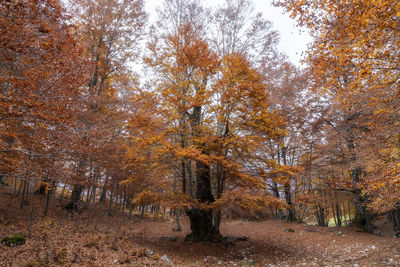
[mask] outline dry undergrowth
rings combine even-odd
[[[289,224],[281,221],[249,222],[236,221],[224,223],[220,229],[224,235],[248,236],[250,240],[238,242],[233,247],[225,247],[221,244],[199,243],[184,243],[183,238],[190,230],[184,219],[182,232],[173,232],[174,223],[165,215],[165,221],[149,219],[141,220],[118,216],[110,217],[105,215],[106,211],[96,208],[86,211],[80,215],[68,213],[59,207],[53,207],[50,216],[46,218],[38,215],[43,211],[39,209],[41,202],[37,201],[37,205],[25,206],[23,211],[19,210],[15,201],[9,201],[11,196],[1,193],[0,220],[0,237],[8,236],[14,233],[21,233],[27,236],[26,244],[15,247],[2,246],[0,257],[0,266],[24,266],[172,266],[332,266],[400,266],[400,240],[389,236],[383,237],[359,232],[351,228],[327,228],[297,224]],[[177,242],[159,239],[163,236],[178,236]],[[295,232],[287,231],[290,227]]]

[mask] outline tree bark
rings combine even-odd
[[[47,216],[50,203],[50,199],[53,191],[52,189],[48,189],[47,192],[46,204],[44,212],[44,216]]]
[[[396,237],[400,237],[400,203],[397,203],[397,205],[395,209],[390,212],[391,222],[392,220],[393,225],[393,229]]]
[[[23,184],[23,189],[20,205],[20,209],[23,209],[24,201],[25,203],[25,197],[24,199],[25,195],[27,182],[26,178],[23,183],[24,185]]]
[[[280,199],[279,188],[278,190],[278,185],[274,180],[271,187],[271,189],[273,194],[276,198]],[[278,208],[276,211],[276,217],[279,219],[283,219],[285,216],[282,210],[283,209]]]
[[[78,211],[81,209],[80,204],[81,197],[83,190],[84,189],[82,185],[76,184],[75,184],[71,195],[71,199],[69,203],[67,204],[66,208],[71,210]]]
[[[315,210],[318,225],[321,226],[327,226],[325,212],[325,208],[323,207],[319,204],[315,204],[315,206],[316,212]]]
[[[180,211],[179,209],[175,211],[176,223],[176,228],[175,230],[179,232],[182,231],[180,220]]]
[[[198,208],[192,208],[186,211],[190,221],[190,225],[191,233],[186,236],[185,240],[196,241],[220,241],[221,237],[219,233],[219,227],[217,229],[213,223],[212,210],[205,210]],[[200,203],[210,203],[214,202],[214,198],[211,191],[210,172],[210,167],[203,163],[198,161],[196,164],[196,199],[198,199]]]
[[[373,221],[372,223],[373,218],[372,214],[369,212],[365,206],[366,200],[367,200],[365,195],[362,195],[361,189],[357,187],[354,191],[355,213],[354,221],[353,221],[356,226],[359,227],[363,229],[367,232],[373,232]],[[361,172],[361,169],[357,168],[352,171],[352,176],[353,180],[357,185],[359,181],[359,176]]]
[[[359,188],[360,182],[360,178],[362,170],[360,166],[355,166],[350,172],[351,179],[355,187],[354,194],[355,214],[354,221],[353,221],[356,226],[361,228],[368,232],[373,232],[373,224],[372,220],[373,218],[372,214],[368,211],[366,207],[367,197],[362,195],[361,189]],[[347,135],[346,140],[347,144],[350,154],[350,164],[356,165],[357,158],[355,148],[356,148],[355,141],[355,136],[353,130],[355,123],[353,122],[354,116],[352,115],[347,115],[346,121],[348,125],[347,125],[346,129]]]

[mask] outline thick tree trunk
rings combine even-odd
[[[221,210],[217,210],[216,212],[215,210],[214,219],[214,230],[218,236],[219,234],[220,236],[220,232],[219,230],[221,222]]]
[[[0,175],[0,184],[2,185],[6,185],[7,183],[6,176],[4,175]]]
[[[99,199],[99,203],[103,204],[105,203],[107,190],[105,187],[105,185],[102,189],[101,194]]]
[[[365,230],[367,232],[373,232],[373,217],[371,213],[369,212],[365,206],[366,200],[366,196],[361,194],[362,193],[360,188],[356,188],[354,191],[355,212],[355,216],[353,221],[356,226],[361,228]],[[358,168],[354,170],[352,170],[352,176],[353,180],[357,185],[359,181],[359,176],[361,172],[362,171]]]
[[[185,240],[198,241],[219,241],[222,239],[219,233],[219,228],[217,229],[213,223],[212,210],[205,210],[195,207],[187,210],[186,212],[189,218],[190,222],[191,233],[186,236]],[[196,164],[195,198],[202,204],[214,202],[211,185],[210,166],[198,160]],[[201,123],[201,106],[194,106],[192,114],[190,116],[193,137],[197,137],[201,136],[201,129],[199,128]],[[198,149],[200,149],[204,155],[208,154],[202,144],[196,144]]]
[[[80,203],[83,190],[84,189],[82,185],[76,184],[75,184],[71,195],[71,199],[69,203],[67,204],[66,208],[69,209],[76,211],[78,211],[82,208]]]
[[[362,195],[361,189],[359,188],[361,175],[362,170],[360,166],[355,166],[350,172],[353,183],[355,187],[354,194],[355,216],[353,221],[356,226],[363,229],[367,232],[373,232],[373,218],[372,214],[368,211],[366,207],[367,197]],[[353,130],[355,125],[352,121],[354,117],[352,113],[350,116],[347,116],[347,122],[348,124],[346,129],[347,133],[347,146],[351,154],[350,159],[350,163],[354,165],[356,164],[357,158],[355,148],[355,136]]]
[[[187,215],[189,216],[191,233],[186,236],[185,240],[196,241],[220,241],[222,237],[220,236],[219,231],[214,227],[212,217],[212,211],[210,210],[208,211],[200,209],[193,208],[187,211]]]
[[[400,237],[400,203],[397,203],[397,207],[393,210],[390,213],[391,220],[393,224],[393,227],[394,233],[396,237]]]
[[[64,193],[66,188],[66,184],[64,184],[62,191],[60,195],[60,203],[62,203],[64,197]]]
[[[191,233],[186,236],[185,240],[198,241],[218,241],[222,239],[219,233],[219,228],[217,229],[213,223],[212,210],[204,210],[197,208],[193,208],[186,211],[189,218],[190,222]],[[198,199],[200,203],[210,203],[214,202],[214,198],[212,194],[211,188],[210,175],[210,167],[202,162],[196,162],[196,199]]]
[[[294,209],[292,201],[291,193],[290,189],[290,185],[285,185],[284,188],[285,193],[285,197],[286,203],[288,206],[287,210],[288,214],[287,220],[291,222],[295,221],[295,216]]]
[[[317,222],[319,226],[327,226],[325,212],[325,208],[318,204],[319,205],[315,205],[316,213]]]

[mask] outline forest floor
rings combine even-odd
[[[136,217],[130,220],[127,216],[107,216],[105,209],[95,208],[87,210],[81,214],[72,214],[59,207],[55,207],[58,201],[54,200],[53,206],[48,217],[41,216],[45,200],[30,198],[30,204],[20,211],[17,198],[0,192],[0,238],[18,233],[26,235],[26,243],[15,247],[9,247],[2,244],[0,252],[0,266],[14,267],[25,266],[119,266],[400,266],[400,239],[389,236],[381,236],[359,232],[352,227],[319,227],[274,220],[258,222],[240,221],[224,222],[221,226],[221,233],[225,235],[248,236],[248,240],[236,242],[232,247],[221,244],[184,242],[184,236],[190,231],[186,218],[182,218],[182,232],[174,232],[175,223],[166,214],[164,219],[149,218],[142,220]],[[177,241],[159,239],[164,236],[177,236]]]

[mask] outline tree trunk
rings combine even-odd
[[[320,205],[321,204],[316,204],[315,206],[316,212],[315,210],[316,214],[317,222],[319,226],[327,226],[325,212],[325,208]]]
[[[6,185],[7,183],[6,176],[4,175],[0,175],[0,184],[2,185]]]
[[[19,196],[24,184],[24,180],[21,179],[21,180],[18,191],[16,195]]]
[[[81,197],[83,190],[84,189],[82,185],[76,184],[75,183],[71,196],[71,201],[67,204],[66,208],[71,210],[78,211],[82,208],[80,204]]]
[[[400,237],[400,203],[397,203],[397,205],[395,209],[390,212],[391,222],[392,220],[393,225],[393,229],[396,237]]]
[[[373,221],[372,223],[373,218],[372,214],[369,212],[365,206],[366,200],[366,196],[362,194],[361,189],[357,187],[354,191],[355,213],[354,221],[353,221],[356,226],[361,228],[365,230],[367,232],[373,232]],[[358,168],[352,171],[353,181],[357,183],[358,185],[359,180],[359,176],[361,172],[362,171]]]
[[[14,178],[14,195],[16,195],[17,189],[17,185],[18,179],[16,178]]]
[[[60,203],[62,203],[64,197],[64,193],[66,188],[66,184],[64,184],[62,191],[60,195]]]
[[[176,228],[175,230],[179,232],[182,231],[180,220],[180,210],[178,210],[180,209],[176,210],[175,214],[176,218]]]
[[[143,204],[141,207],[140,205],[141,213],[141,219],[144,219],[145,206]]]
[[[25,195],[27,182],[26,178],[23,183],[23,189],[20,205],[20,209],[23,209],[24,201],[25,203],[25,197],[24,199]]]
[[[332,213],[334,221],[336,226],[338,225],[335,211],[334,205],[335,204],[331,203]]]
[[[192,166],[192,162],[193,161],[189,160],[187,162],[187,171],[188,177],[189,189],[189,193],[192,198],[193,196],[193,177]]]
[[[338,203],[336,203],[336,212],[337,222],[337,226],[342,226],[342,220],[341,216],[340,207]]]
[[[191,233],[185,237],[185,240],[198,241],[220,241],[221,237],[219,233],[219,229],[216,229],[213,223],[212,210],[205,210],[196,207],[192,207],[186,211],[190,221]],[[201,204],[214,202],[214,198],[212,193],[210,171],[210,166],[200,161],[196,161],[196,179],[195,183],[196,187],[195,197]],[[201,106],[194,106],[190,118],[192,129],[192,133],[194,138],[201,136],[201,130],[200,126],[201,122]],[[202,144],[196,144],[197,148],[201,150],[203,155],[208,155]]]
[[[220,236],[220,232],[219,230],[221,222],[221,210],[217,210],[216,212],[215,210],[214,221],[214,230],[218,236],[219,234]]]
[[[287,209],[288,215],[287,220],[291,222],[293,222],[295,221],[295,217],[294,208],[292,204],[292,200],[290,188],[290,185],[286,185],[284,186],[285,196],[286,203],[289,207]]]
[[[280,199],[280,197],[278,185],[277,183],[273,181],[271,189],[273,194],[276,198]],[[282,210],[283,209],[278,208],[276,212],[276,217],[279,219],[283,219],[285,216]]]
[[[360,166],[355,166],[350,172],[351,179],[355,187],[354,194],[355,216],[353,221],[356,226],[361,228],[368,232],[373,232],[373,223],[372,221],[373,217],[371,213],[366,209],[365,205],[367,201],[367,197],[362,195],[361,189],[359,188],[361,175],[362,170]],[[349,124],[346,128],[347,134],[346,143],[347,141],[347,146],[351,154],[350,161],[351,164],[356,164],[357,159],[356,154],[355,147],[355,138],[353,130],[354,123],[352,122],[353,116],[347,116],[347,123]]]
[[[44,216],[47,216],[48,212],[48,210],[50,203],[50,199],[53,191],[52,189],[48,189],[47,192],[46,204],[44,212]]]
[[[212,220],[212,210],[207,211],[201,209],[193,208],[187,211],[187,215],[189,216],[191,233],[185,237],[185,240],[196,241],[220,241],[221,237],[214,227]]]
[[[186,236],[185,240],[198,241],[220,241],[221,237],[219,233],[219,228],[217,229],[213,223],[212,210],[203,210],[199,208],[192,208],[186,211],[190,221],[190,225],[191,233]],[[210,167],[203,163],[198,161],[196,164],[196,199],[201,203],[210,203],[214,202],[214,198],[211,191],[210,172]]]

